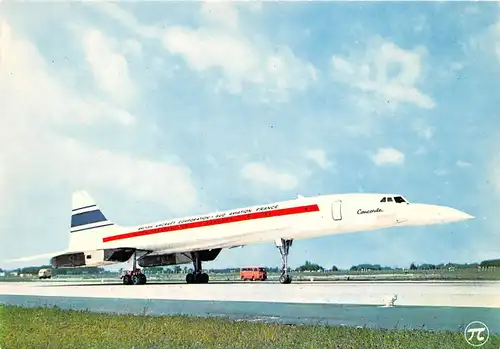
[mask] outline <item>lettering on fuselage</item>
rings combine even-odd
[[[207,215],[195,217],[169,221],[151,225],[142,226],[138,228],[138,231],[159,228],[166,227],[179,224],[183,224],[201,221],[205,221],[215,219],[226,218],[224,217],[234,216],[256,212],[260,212],[277,209],[280,206],[276,204],[277,205],[258,207],[254,209],[242,209],[229,212],[225,213],[220,213],[213,215]]]
[[[358,215],[363,214],[367,214],[383,212],[383,210],[379,208],[375,209],[370,209],[368,210],[358,209],[357,213]]]
[[[260,207],[256,208],[256,211],[262,211],[274,209],[278,208],[278,205],[272,205],[274,206],[270,206]]]
[[[246,210],[242,210],[234,211],[229,213],[228,216],[232,216],[235,215],[251,213],[253,211],[250,209],[244,209]]]

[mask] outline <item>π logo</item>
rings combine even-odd
[[[467,325],[464,331],[464,336],[468,344],[475,347],[479,347],[483,345],[488,341],[489,337],[489,330],[487,326],[483,323],[479,321],[473,321]]]

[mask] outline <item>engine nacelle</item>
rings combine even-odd
[[[144,267],[151,267],[184,264],[192,262],[191,256],[189,252],[185,253],[166,253],[162,254],[148,255],[144,256],[137,260],[139,266]],[[198,251],[200,260],[203,261],[212,261],[218,256],[221,251],[220,247],[219,249],[206,250]]]
[[[79,267],[102,266],[118,263],[122,263],[128,261],[132,256],[135,249],[119,248],[117,249],[112,249],[96,250],[77,252],[59,255],[51,258],[50,263],[53,268],[74,268]]]
[[[189,257],[181,253],[172,253],[174,254],[151,255],[147,255],[137,260],[138,265],[142,267],[151,267],[173,265],[190,263],[193,261]]]

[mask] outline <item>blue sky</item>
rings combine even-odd
[[[440,226],[393,229],[295,241],[289,260],[293,267],[309,259],[326,266],[348,267],[359,263],[407,266],[411,263],[467,262],[499,257],[500,163],[500,129],[498,80],[500,76],[500,21],[498,5],[491,3],[412,2],[406,3],[265,2],[261,3],[198,2],[96,3],[6,3],[0,14],[0,106],[0,164],[0,230],[3,240],[0,249],[3,259],[62,250],[67,247],[72,191],[85,187],[93,196],[109,218],[122,226],[294,198],[297,194],[310,195],[349,192],[400,192],[411,201],[453,206],[477,217],[474,221]],[[279,252],[272,243],[225,251],[207,267],[242,266],[250,264],[280,265]]]

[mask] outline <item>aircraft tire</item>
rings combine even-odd
[[[140,275],[133,275],[132,278],[132,282],[134,285],[138,285],[141,284],[142,279]]]
[[[123,284],[126,285],[130,285],[131,283],[131,279],[129,275],[124,275],[123,278]]]
[[[192,273],[188,273],[186,276],[186,283],[190,284],[195,282],[195,275]]]
[[[288,275],[281,275],[279,279],[279,282],[282,284],[290,284],[291,282],[292,281],[290,276]]]
[[[199,282],[202,283],[207,283],[209,282],[209,278],[208,274],[204,273],[200,274],[199,278]]]
[[[140,274],[140,284],[144,285],[145,284],[147,283],[147,279],[145,274]]]

